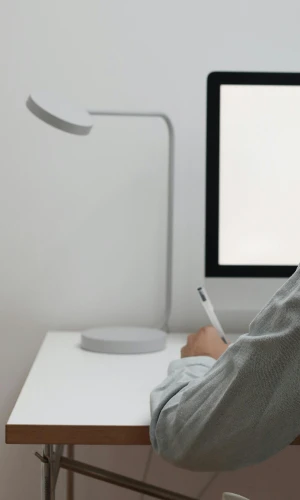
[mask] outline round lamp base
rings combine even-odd
[[[89,351],[114,354],[137,354],[154,352],[164,350],[166,343],[166,334],[164,331],[155,329],[139,327],[103,327],[99,328],[92,328],[81,333],[81,348]]]

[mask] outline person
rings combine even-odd
[[[170,363],[166,377],[150,394],[151,421],[150,426],[150,441],[155,452],[173,465],[193,471],[225,471],[234,470],[264,461],[290,444],[300,433],[300,265],[294,273],[272,297],[250,324],[248,333],[240,336],[236,342],[226,346],[212,326],[207,326],[188,336],[187,343],[181,350],[181,359],[174,360]]]

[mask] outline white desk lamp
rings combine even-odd
[[[81,333],[81,348],[98,352],[124,354],[132,354],[159,351],[165,349],[166,335],[171,309],[172,277],[173,214],[174,146],[175,142],[173,125],[170,119],[166,114],[158,112],[128,112],[106,111],[77,109],[74,105],[53,95],[43,92],[38,92],[30,95],[26,103],[28,109],[37,117],[49,125],[66,132],[78,135],[88,135],[93,126],[93,116],[118,116],[141,117],[155,117],[163,119],[166,123],[169,135],[169,161],[168,184],[167,253],[166,290],[166,301],[164,322],[160,329],[140,327],[109,327],[93,328]]]

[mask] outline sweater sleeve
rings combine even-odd
[[[169,365],[167,378],[153,390],[150,396],[151,420],[150,429],[150,440],[155,451],[165,459],[176,466],[194,471],[233,470],[261,462],[275,454],[291,443],[300,432],[300,265],[297,270],[282,287],[278,290],[250,324],[249,333],[242,336],[216,361],[211,358],[199,356],[174,361]]]

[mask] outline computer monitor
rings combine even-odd
[[[217,311],[230,330],[246,330],[250,321],[276,291],[295,270],[300,259],[300,74],[282,73],[234,72],[213,72],[207,78],[207,132],[206,197],[205,264],[206,286]]]

